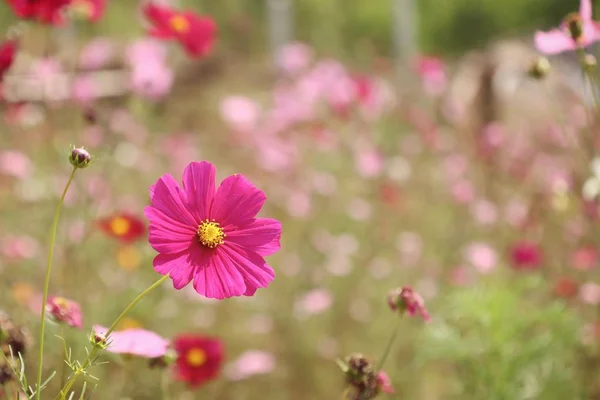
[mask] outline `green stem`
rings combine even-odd
[[[375,370],[378,374],[384,365],[386,360],[390,353],[394,342],[396,338],[399,331],[400,325],[401,327],[402,318],[398,318],[396,325],[393,331],[393,333],[388,342],[386,348],[380,361]]]
[[[65,384],[67,364],[64,359],[61,364],[60,375],[60,383],[61,387]],[[65,336],[65,331],[64,324],[61,324],[60,329],[60,335],[65,342],[67,342],[67,340]]]
[[[39,347],[38,368],[36,394],[36,399],[41,400],[41,388],[43,368],[43,358],[46,310],[46,304],[47,300],[54,249],[59,218],[67,192],[73,180],[77,168],[75,166],[71,172],[71,173],[61,196],[55,212],[53,222],[50,233],[50,240],[47,263],[42,302],[41,317],[41,323],[39,341]]]
[[[105,334],[105,339],[108,339],[110,335],[121,321],[142,299],[144,297],[171,277],[168,275],[164,275],[141,293],[129,304],[113,323]],[[79,375],[83,373],[90,365],[93,360],[98,356],[102,349],[101,345],[96,345],[88,354],[82,365],[73,373],[65,385],[64,385],[59,394],[60,399],[65,399],[71,388]]]
[[[169,376],[168,371],[170,371],[166,368],[165,368],[162,373],[161,380],[161,385],[162,399],[165,400],[170,400],[171,398],[169,388]]]

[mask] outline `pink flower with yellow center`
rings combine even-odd
[[[235,174],[225,179],[216,190],[215,183],[215,168],[210,162],[192,162],[184,170],[182,188],[169,174],[165,174],[150,189],[151,205],[145,208],[145,213],[149,220],[149,243],[159,253],[154,260],[154,269],[162,275],[171,275],[175,289],[181,289],[192,281],[196,291],[206,297],[220,299],[236,296],[252,296],[258,288],[266,287],[274,278],[274,271],[263,258],[276,252],[280,249],[281,223],[274,219],[256,218],[266,199],[265,193],[256,188],[243,175]]]
[[[46,308],[48,314],[51,318],[60,323],[64,323],[71,327],[82,328],[82,314],[78,303],[72,300],[57,296],[50,296],[47,301]]]

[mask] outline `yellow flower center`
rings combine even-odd
[[[80,17],[87,18],[91,17],[93,13],[93,4],[88,0],[75,0],[71,5],[71,9],[75,15]]]
[[[187,352],[186,358],[187,364],[193,367],[199,367],[203,365],[206,361],[206,354],[203,350],[198,348],[194,348]]]
[[[219,245],[224,243],[224,239],[226,235],[218,222],[210,221],[207,219],[199,225],[197,232],[199,240],[204,246],[211,248],[215,248]]]
[[[174,15],[176,16],[171,17],[169,21],[169,23],[172,29],[178,33],[185,33],[189,31],[189,25],[190,25],[188,21],[184,16],[180,15]]]
[[[110,229],[112,230],[115,235],[120,236],[125,235],[129,230],[131,226],[130,222],[126,219],[122,217],[116,217],[111,220],[110,225]]]

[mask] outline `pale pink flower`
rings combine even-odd
[[[598,263],[599,257],[598,250],[593,246],[589,245],[577,249],[571,256],[571,266],[575,269],[583,271],[588,271],[596,267]]]
[[[482,225],[492,225],[497,222],[498,217],[498,213],[497,208],[495,204],[485,199],[481,199],[473,203],[471,210],[473,216],[476,222]]]
[[[131,90],[141,97],[156,101],[167,95],[171,90],[174,79],[173,71],[165,65],[155,62],[144,62],[133,68],[131,78]]]
[[[587,304],[594,305],[600,305],[600,285],[596,283],[592,282],[588,282],[583,284],[580,288],[580,292],[579,294],[582,301]]]
[[[321,288],[314,289],[306,293],[295,301],[295,312],[298,317],[308,317],[308,316],[320,314],[328,310],[333,305],[333,296],[329,290]]]
[[[103,38],[96,38],[87,43],[85,47],[81,51],[79,58],[79,64],[81,68],[88,70],[97,70],[105,67],[112,59],[115,55],[115,51],[114,44],[109,39]]]
[[[286,208],[290,216],[296,218],[301,219],[306,218],[309,214],[312,207],[312,203],[311,196],[307,193],[303,191],[296,191],[289,194],[287,201]]]
[[[498,254],[492,247],[485,243],[476,242],[467,246],[464,251],[464,256],[471,265],[480,272],[486,274],[494,270],[498,262]]]
[[[29,236],[9,236],[1,239],[0,242],[0,251],[3,256],[9,259],[19,260],[22,259],[32,259],[37,255],[39,248],[38,242],[33,238]]]
[[[471,182],[465,179],[461,179],[453,184],[451,188],[452,197],[458,204],[462,204],[464,205],[472,203],[475,197],[475,190]]]
[[[23,152],[7,150],[7,151],[0,152],[0,173],[20,179],[24,179],[31,176],[33,168],[33,165],[30,159]]]
[[[230,96],[221,101],[220,108],[221,118],[234,130],[245,133],[251,132],[257,128],[261,112],[259,105],[254,101],[248,98],[241,96]]]
[[[374,178],[378,176],[382,173],[384,166],[382,154],[377,149],[367,147],[359,146],[355,154],[355,167],[360,176],[364,178]]]
[[[232,363],[225,368],[225,373],[230,379],[236,381],[246,379],[256,375],[262,375],[271,373],[275,369],[276,363],[275,357],[270,353],[259,350],[251,350],[244,353]]]
[[[536,48],[541,52],[547,54],[555,54],[588,46],[600,39],[600,28],[597,22],[592,20],[592,4],[591,0],[580,0],[580,6],[578,15],[572,14],[565,19],[559,27],[546,32],[538,31],[535,33],[534,40]],[[580,25],[575,29],[581,29],[581,36],[574,41],[569,25]]]
[[[284,48],[283,47],[280,51],[277,58],[278,66],[287,74],[292,76],[297,75],[307,69],[312,61],[314,54],[313,50],[306,44],[298,42],[288,43]]]
[[[157,334],[151,331],[136,328],[120,331],[113,331],[107,339],[108,346],[106,350],[112,353],[119,354],[125,354],[145,358],[157,358],[162,357],[166,354],[170,344],[169,340],[163,338]],[[96,324],[93,328],[94,333],[104,338],[108,329]]]
[[[97,90],[94,84],[94,81],[89,77],[84,75],[76,77],[73,83],[72,90],[72,97],[75,102],[79,105],[84,107],[88,106],[93,102],[96,97]]]
[[[427,94],[434,96],[439,96],[445,91],[447,84],[447,79],[444,62],[440,59],[435,57],[420,57],[417,61],[417,71],[421,79],[423,87]]]
[[[348,215],[353,219],[357,221],[365,221],[371,218],[372,212],[372,206],[369,202],[362,198],[352,198],[348,206]]]

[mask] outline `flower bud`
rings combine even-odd
[[[77,168],[85,168],[92,162],[92,157],[88,151],[82,147],[77,148],[72,146],[70,155],[69,160],[72,165]]]
[[[403,287],[392,290],[388,295],[388,305],[392,311],[397,311],[402,314],[406,314],[410,316],[420,315],[426,323],[430,320],[430,316],[424,305],[424,299],[410,287]]]
[[[546,77],[549,72],[551,68],[550,62],[544,57],[540,57],[533,62],[528,71],[529,76],[535,79],[542,79]]]
[[[105,335],[92,330],[91,334],[90,335],[90,342],[94,347],[98,347],[102,349],[106,349],[108,345],[108,343]]]

